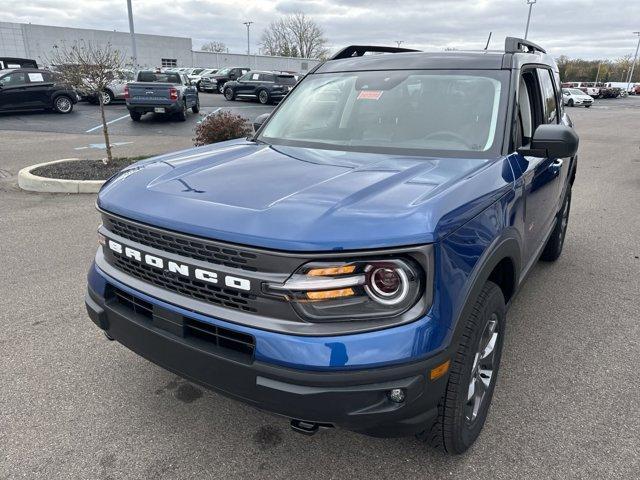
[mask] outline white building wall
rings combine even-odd
[[[212,68],[235,67],[246,67],[257,70],[273,70],[288,71],[300,73],[306,73],[319,62],[317,60],[288,57],[278,57],[259,55],[250,55],[249,57],[245,54],[216,53],[200,51],[193,51],[193,66]]]
[[[291,71],[305,73],[319,62],[315,60],[284,57],[276,57],[253,55],[248,59],[247,55],[193,51],[191,38],[142,34],[136,33],[136,43],[139,65],[144,68],[160,67],[162,58],[175,60],[178,67],[199,67],[220,68],[228,66],[248,67],[254,69]],[[0,22],[0,56],[29,58],[34,59],[41,65],[47,65],[55,45],[65,45],[70,46],[80,41],[102,44],[110,43],[115,48],[121,51],[129,62],[132,56],[130,36],[128,32],[121,32],[28,24]]]

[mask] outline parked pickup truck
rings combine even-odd
[[[394,47],[350,46],[310,71],[252,136],[160,156],[130,166],[104,183],[96,202],[103,221],[97,232],[99,246],[88,276],[87,308],[90,319],[112,339],[172,372],[215,391],[286,418],[295,432],[313,434],[322,428],[339,427],[378,436],[417,434],[418,438],[453,455],[463,452],[476,440],[487,418],[505,341],[507,310],[538,260],[555,261],[562,254],[576,173],[578,138],[563,107],[557,64],[541,47],[521,39],[507,38],[504,52],[421,52]],[[117,370],[129,381],[137,376],[124,370],[137,368],[133,362]],[[545,378],[549,372],[531,367],[530,375]],[[110,362],[110,354],[101,350],[101,362]],[[543,352],[549,346],[541,342],[534,347]],[[194,421],[202,421],[201,412],[193,412]],[[541,294],[530,302],[548,300]]]
[[[199,113],[200,105],[198,91],[185,74],[174,72],[167,72],[163,73],[151,71],[139,71],[137,77],[137,81],[128,83],[125,87],[124,95],[127,108],[133,121],[139,121],[142,115],[149,112],[160,114],[174,115],[181,121],[185,121],[189,107],[195,113]]]

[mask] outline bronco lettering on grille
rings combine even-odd
[[[180,275],[188,278],[192,276],[198,280],[213,284],[218,284],[220,276],[224,276],[224,286],[230,288],[246,291],[250,291],[251,287],[250,280],[229,275],[224,275],[217,272],[194,267],[190,265],[176,262],[143,252],[109,239],[107,243],[109,249],[116,254],[126,257],[151,267],[163,270],[168,273]]]

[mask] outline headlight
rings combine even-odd
[[[349,262],[313,262],[304,265],[283,284],[270,283],[266,285],[267,293],[281,296],[292,303],[294,307],[302,317],[315,321],[368,319],[397,316],[409,310],[420,298],[424,290],[424,272],[416,262],[408,259],[369,259]]]

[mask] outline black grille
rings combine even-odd
[[[139,279],[182,295],[221,306],[249,312],[257,312],[255,305],[257,296],[247,293],[223,288],[204,282],[177,275],[173,276],[167,275],[162,271],[122,256],[114,255],[113,260],[115,266],[126,273]]]
[[[196,342],[205,342],[208,346],[221,349],[230,350],[241,354],[247,360],[251,360],[253,356],[255,348],[255,340],[253,336],[196,320],[192,318],[184,316],[178,316],[178,317],[183,328],[181,337],[195,339]],[[113,301],[123,307],[152,321],[154,320],[153,305],[135,296],[114,287],[111,287]]]
[[[251,271],[257,271],[257,265],[258,256],[254,253],[226,246],[213,244],[209,242],[201,241],[196,238],[177,235],[165,230],[152,229],[136,223],[128,222],[109,216],[103,215],[103,222],[106,228],[117,235],[141,244],[167,252],[215,264]]]

